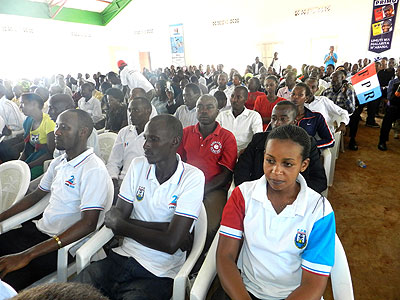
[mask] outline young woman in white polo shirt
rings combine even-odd
[[[296,299],[319,300],[323,296],[329,274],[334,262],[335,218],[330,204],[324,197],[307,187],[305,180],[299,173],[305,170],[309,163],[310,139],[305,130],[292,124],[275,128],[269,135],[266,143],[264,159],[264,176],[255,181],[245,182],[234,190],[224,209],[221,223],[220,236],[217,252],[217,271],[223,288],[228,296],[233,299],[246,299],[291,300]]]

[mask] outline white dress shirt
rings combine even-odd
[[[0,99],[0,116],[4,119],[5,125],[12,131],[16,130],[14,131],[22,130],[23,128],[23,123],[25,118],[15,103],[9,100],[4,96]]]
[[[217,117],[216,120],[222,127],[232,132],[236,139],[237,143],[238,153],[242,150],[245,149],[252,139],[254,134],[263,131],[262,119],[259,113],[255,111],[244,108],[243,112],[235,118],[233,114],[232,110],[228,110],[220,112]]]
[[[175,117],[181,121],[183,128],[193,125],[197,124],[198,120],[197,119],[197,109],[196,107],[191,110],[190,111],[186,105],[181,105],[176,111],[174,115]]]
[[[231,101],[230,103],[231,96],[234,90],[233,88],[227,86],[225,90],[223,91],[225,94],[227,98],[227,100],[226,107],[231,108]],[[219,88],[217,87],[210,90],[209,94],[213,96],[214,96],[215,92],[219,90]]]
[[[101,104],[99,100],[93,97],[87,101],[86,101],[84,97],[81,97],[83,98],[79,99],[78,104],[79,109],[86,111],[91,117],[94,123],[96,123],[102,119],[103,117],[101,108]]]
[[[321,113],[325,119],[332,133],[335,133],[334,126],[335,120],[339,126],[342,121],[346,126],[349,122],[349,116],[348,112],[337,105],[331,100],[324,96],[315,96],[313,102],[309,103],[304,103],[305,107],[306,107],[312,111]]]
[[[109,175],[113,178],[121,180],[124,178],[131,163],[134,158],[144,155],[144,151],[143,146],[145,141],[144,137],[144,133],[138,134],[135,125],[128,125],[120,130],[113,146],[107,165],[106,165]]]
[[[144,75],[137,71],[131,70],[129,70],[126,66],[120,73],[120,77],[122,85],[127,86],[132,90],[132,89],[137,88],[143,88],[146,92],[146,93],[153,89],[154,89],[153,85],[148,81]]]

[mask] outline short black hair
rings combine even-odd
[[[310,136],[308,134],[304,129],[300,127],[295,125],[290,124],[288,125],[283,125],[273,129],[269,134],[266,141],[265,146],[267,146],[268,142],[273,139],[286,140],[290,140],[295,143],[299,144],[303,149],[301,154],[303,161],[308,158],[309,158],[311,146]]]
[[[264,82],[269,79],[270,80],[274,80],[277,85],[279,85],[279,81],[277,77],[278,76],[272,75],[268,75],[264,80]]]
[[[293,102],[286,100],[278,102],[275,106],[277,107],[284,106],[290,106],[291,108],[295,113],[295,117],[296,117],[298,112],[297,107]]]
[[[102,295],[97,289],[90,285],[81,283],[73,282],[66,283],[48,283],[39,285],[32,288],[25,289],[11,299],[18,300],[42,300],[46,299],[59,300],[75,300],[79,299],[94,300],[110,300],[107,297]]]
[[[246,87],[242,86],[238,86],[233,90],[238,90],[243,97],[247,100],[248,98],[248,89]]]
[[[94,83],[86,82],[82,84],[81,89],[88,87],[92,92],[95,88],[93,84]]]
[[[105,95],[109,95],[113,97],[118,100],[122,103],[124,100],[124,96],[123,92],[119,89],[115,88],[110,88],[106,90]]]
[[[312,96],[312,92],[309,86],[303,82],[299,83],[297,83],[295,87],[295,88],[298,87],[304,88],[306,92],[306,97],[308,97]]]
[[[80,109],[69,109],[63,112],[64,113],[73,113],[77,115],[78,125],[78,129],[87,128],[88,130],[87,138],[92,134],[93,128],[94,126],[93,121],[89,114],[85,111]]]
[[[214,93],[214,97],[218,100],[218,99],[226,101],[224,100],[227,100],[227,98],[226,94],[222,91],[217,91]]]
[[[100,86],[100,90],[104,93],[109,89],[112,88],[112,84],[107,81],[103,82]]]
[[[75,103],[70,95],[64,94],[56,94],[51,97],[52,102],[53,101],[57,101],[55,102],[64,104],[65,108],[68,109],[73,109],[76,107]]]
[[[182,140],[183,132],[183,127],[181,121],[172,115],[166,114],[162,114],[160,115],[155,116],[149,121],[152,122],[161,122],[162,124],[161,128],[162,127],[167,129],[169,133],[171,138],[174,137],[179,137],[180,140]]]
[[[147,98],[143,97],[136,97],[132,99],[131,102],[136,101],[140,102],[146,109],[151,111],[152,109],[151,103],[150,102]]]
[[[328,68],[330,65],[334,70],[335,68],[336,67],[332,64],[329,64],[325,67]]]
[[[195,94],[201,94],[201,92],[199,86],[193,83],[188,83],[185,87],[185,89],[189,89],[190,90]]]
[[[30,102],[36,102],[38,104],[38,108],[41,109],[42,109],[44,105],[44,101],[42,97],[38,94],[34,93],[25,93],[21,95],[21,100],[23,97],[24,103],[25,101]]]

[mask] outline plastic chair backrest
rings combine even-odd
[[[331,271],[331,279],[333,295],[335,300],[354,300],[353,290],[351,276],[346,255],[344,249],[340,240],[336,234],[335,237],[335,263]]]
[[[1,212],[7,209],[12,206],[15,202],[19,201],[25,194],[29,186],[30,180],[30,170],[28,166],[25,162],[18,160],[14,160],[12,161],[6,162],[0,165],[1,196],[1,204],[0,210]]]
[[[115,141],[117,137],[117,134],[112,132],[107,132],[98,135],[98,139],[101,155],[101,157],[106,164],[108,162],[109,154],[110,156]]]
[[[331,279],[333,294],[335,300],[354,300],[353,290],[350,271],[344,249],[337,235],[335,233],[335,263],[331,271]],[[190,295],[190,300],[202,300],[206,299],[208,291],[216,275],[216,253],[219,237],[219,231],[218,231],[209,250],[206,258],[200,270],[192,288]]]
[[[207,234],[207,216],[204,204],[202,205],[199,216],[194,228],[194,239],[192,249],[184,264],[174,280],[173,293],[172,300],[178,300],[185,299],[186,288],[188,281],[188,277],[190,272],[200,256],[202,252],[204,247]]]

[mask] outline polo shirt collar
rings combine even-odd
[[[63,155],[63,160],[65,160],[66,164],[68,164],[75,168],[81,165],[87,158],[93,154],[94,154],[93,150],[94,149],[90,147],[85,151],[73,159],[69,161],[67,161],[67,155],[65,152]]]
[[[222,128],[218,122],[216,120],[215,122],[217,123],[217,127],[215,129],[211,134],[212,134],[216,136],[218,136],[219,135]],[[197,123],[193,128],[193,132],[198,134],[201,135],[201,134],[199,130],[199,123]]]
[[[295,200],[292,204],[287,206],[279,215],[286,217],[294,217],[297,215],[304,216],[306,210],[308,193],[307,184],[303,176],[299,174],[296,180],[300,185],[300,190]],[[262,202],[264,207],[266,207],[267,203],[271,201],[267,197],[267,181],[264,175],[257,182],[255,187],[251,195],[251,198],[257,201]]]
[[[250,115],[250,110],[245,107],[244,108],[244,109],[237,117],[241,116],[248,117],[249,113]],[[232,116],[233,117],[235,118],[233,114],[233,110],[231,108],[229,111]]]
[[[162,184],[171,184],[178,185],[181,181],[185,168],[183,163],[179,154],[175,154],[178,161],[177,167],[173,175],[166,181]],[[156,168],[156,164],[151,164],[148,169],[146,177],[146,179],[159,183],[155,173]]]

